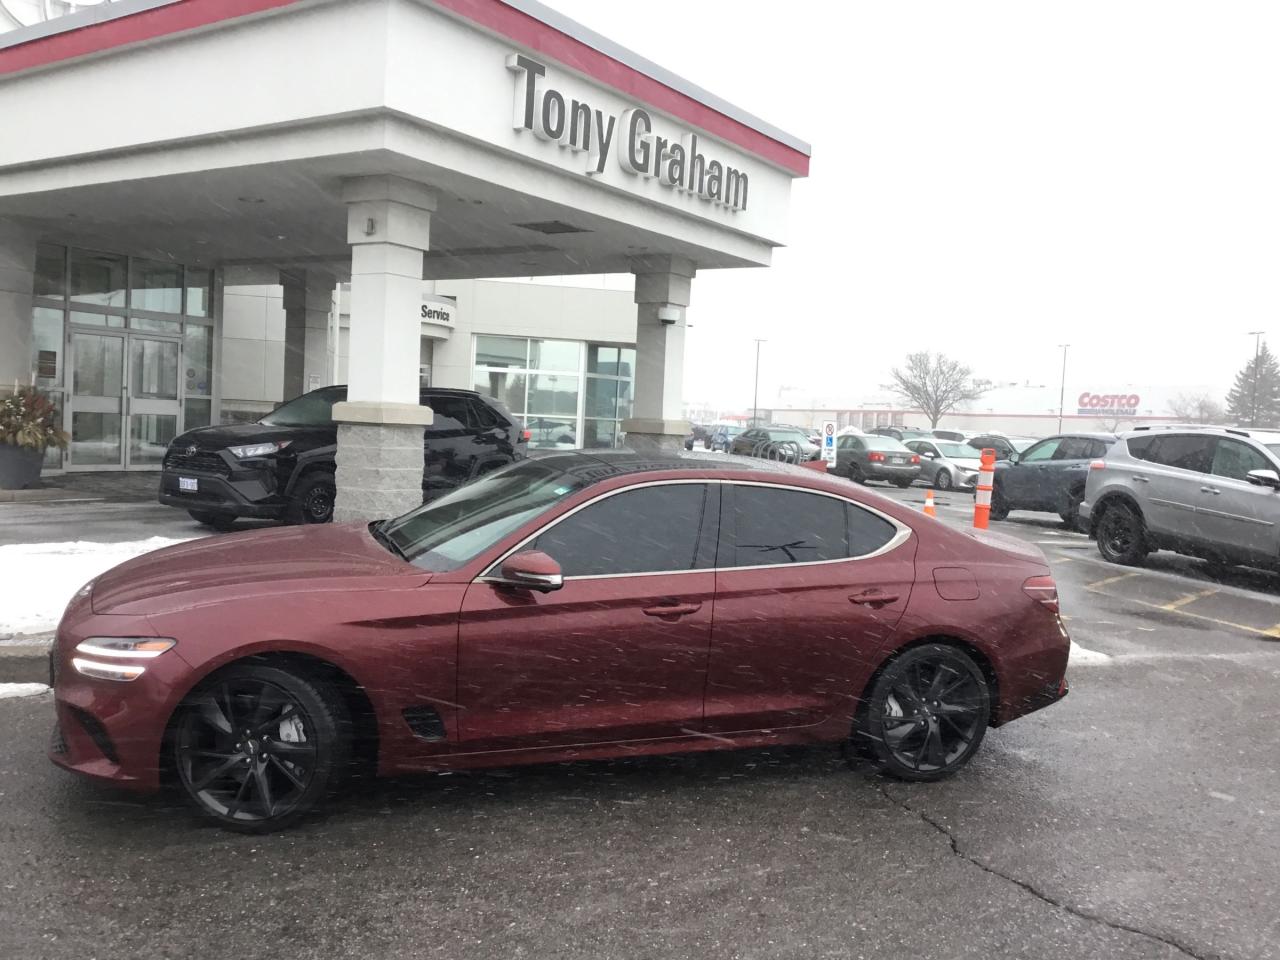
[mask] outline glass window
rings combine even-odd
[[[210,317],[211,311],[212,272],[206,269],[186,268],[186,284],[185,313],[190,316],[199,317]]]
[[[632,396],[633,384],[631,380],[623,380],[619,382],[617,419],[626,419],[632,417]]]
[[[45,449],[43,468],[47,470],[58,470],[64,467],[64,451],[52,445]],[[55,422],[60,429],[64,423],[64,393],[60,390],[49,393],[49,397],[57,412]]]
[[[481,370],[476,370],[474,376],[474,388],[477,392],[494,398],[513,410],[525,411],[527,376],[523,373],[510,373]]]
[[[856,449],[858,445],[857,438],[852,435],[848,435],[837,438],[837,450],[851,450]]]
[[[62,370],[62,349],[64,340],[63,321],[63,310],[36,306],[33,310],[33,341],[32,368],[36,383],[44,387],[57,386],[61,384]]]
[[[613,379],[605,379],[588,376],[586,383],[585,413],[587,417],[616,419],[617,415],[617,397],[620,381]]]
[[[332,405],[346,400],[346,386],[334,386],[312,391],[284,404],[257,422],[270,426],[313,426],[332,424]]]
[[[109,397],[120,398],[123,388],[124,337],[116,336],[100,336],[89,334],[74,334],[73,342],[72,392],[77,396]]]
[[[135,330],[174,334],[180,333],[183,327],[179,320],[167,320],[135,316],[130,316],[129,321],[129,327]]]
[[[896,535],[897,529],[891,522],[863,508],[847,503],[848,534],[849,540],[849,555],[855,557],[868,555],[880,549]]]
[[[515,338],[488,336],[476,336],[476,366],[528,368],[528,341],[523,338]]]
[[[1085,456],[1090,459],[1104,457],[1112,445],[1112,444],[1102,440],[1093,440],[1088,442],[1088,447]]]
[[[576,420],[530,417],[525,420],[525,428],[530,434],[530,446],[535,448],[554,449],[574,449],[578,447],[576,432]]]
[[[467,404],[472,426],[481,429],[488,430],[504,425],[498,414],[485,403],[475,399],[467,399]]]
[[[184,403],[184,429],[188,430],[211,425],[211,411],[212,401],[207,399],[187,399]]]
[[[201,324],[187,324],[185,329],[184,344],[184,365],[185,395],[192,395],[207,396],[211,394],[212,374],[212,349],[213,327]]]
[[[576,416],[578,407],[579,380],[578,376],[548,374],[536,374],[532,376],[526,411],[530,414],[547,414],[569,416]]]
[[[1053,458],[1063,438],[1049,438],[1029,448],[1021,458],[1022,463],[1046,461]]]
[[[126,300],[126,260],[123,256],[97,252],[72,249],[69,256],[69,271],[70,299],[75,302],[124,308]]]
[[[130,396],[136,399],[178,399],[178,342],[143,338],[130,338]]]
[[[534,370],[545,370],[578,373],[581,365],[581,343],[574,341],[542,340],[532,340],[530,344],[529,369]]]
[[[1212,464],[1212,473],[1217,476],[1243,481],[1247,480],[1247,475],[1251,470],[1275,469],[1275,465],[1268,461],[1261,452],[1245,443],[1234,439],[1220,438],[1217,442]]]
[[[1053,458],[1055,460],[1076,460],[1088,458],[1092,442],[1086,438],[1069,437],[1062,440]]]
[[[69,317],[71,323],[84,326],[102,326],[114,328],[123,328],[125,324],[125,319],[122,315],[71,310]]]
[[[115,413],[73,412],[70,451],[72,462],[77,465],[118,465],[121,461],[121,414]]]
[[[62,299],[66,293],[66,251],[65,247],[43,244],[38,244],[36,255],[35,296]]]
[[[625,491],[595,503],[566,518],[538,537],[532,546],[557,560],[565,576],[618,575],[695,569],[706,488],[704,484],[671,484]]]
[[[1209,435],[1197,434],[1164,434],[1155,438],[1150,458],[1154,462],[1167,466],[1207,474],[1211,468],[1215,438]]]
[[[1130,454],[1138,459],[1145,460],[1150,460],[1156,436],[1152,435],[1145,435],[1145,436],[1130,438],[1127,442],[1127,446]]]
[[[130,305],[133,309],[175,314],[182,313],[184,282],[182,265],[134,258],[131,263]]]
[[[635,352],[633,348],[620,347],[592,344],[588,346],[587,370],[591,373],[629,378],[633,376]]]
[[[473,425],[470,421],[470,407],[466,398],[446,395],[436,395],[425,398],[426,405],[430,407],[433,413],[433,422],[427,429],[432,432],[458,432],[471,429]]]
[[[156,465],[161,464],[168,447],[176,435],[177,415],[135,414],[130,415],[130,449],[129,453],[131,465]]]
[[[741,485],[734,488],[733,510],[736,526],[736,540],[732,566],[772,565],[840,559],[848,556],[847,523],[845,501],[822,495],[784,489]]]
[[[585,420],[584,427],[583,447],[589,449],[613,448],[618,445],[620,433],[618,422],[614,420]]]

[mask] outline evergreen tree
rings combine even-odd
[[[1280,366],[1265,343],[1255,359],[1251,358],[1237,375],[1233,386],[1227,397],[1228,415],[1233,422],[1244,426],[1269,427],[1280,426]]]

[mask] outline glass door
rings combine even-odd
[[[128,337],[128,391],[125,399],[127,423],[126,469],[157,469],[161,466],[167,447],[177,434],[181,409],[179,390],[180,340],[131,333]]]
[[[125,464],[122,437],[125,402],[125,335],[119,334],[74,332],[71,337],[71,438],[68,461],[68,468],[119,469]]]

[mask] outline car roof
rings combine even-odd
[[[639,452],[623,448],[610,450],[587,451],[531,451],[530,457],[571,475],[588,477],[594,482],[641,473],[660,472],[718,473],[733,472],[816,477],[821,476],[813,471],[777,461],[729,455],[712,455],[695,452]]]
[[[1248,438],[1264,444],[1280,443],[1280,431],[1209,425],[1183,424],[1169,424],[1138,428],[1124,432],[1121,436],[1125,440],[1147,436],[1160,436],[1169,433],[1203,433],[1215,436],[1234,436]]]

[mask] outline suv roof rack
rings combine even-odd
[[[1130,429],[1136,432],[1143,432],[1159,430],[1221,430],[1245,436],[1249,436],[1248,432],[1238,428],[1212,424],[1198,423],[1161,423],[1135,426]]]

